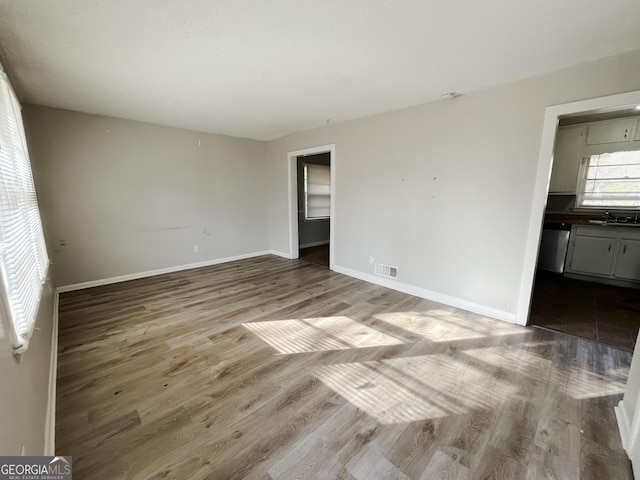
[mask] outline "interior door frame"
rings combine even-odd
[[[537,165],[531,212],[526,243],[523,271],[521,279],[516,317],[516,323],[523,325],[528,324],[535,273],[548,195],[553,157],[553,151],[559,118],[568,115],[583,113],[585,114],[619,110],[640,105],[640,90],[546,107],[545,111],[540,150]]]
[[[287,154],[288,176],[289,230],[289,255],[291,259],[299,259],[298,218],[297,179],[297,158],[313,154],[330,153],[330,173],[331,177],[330,196],[330,228],[329,251],[329,269],[333,270],[334,266],[336,211],[335,205],[336,193],[336,153],[335,144],[329,144],[288,152]]]

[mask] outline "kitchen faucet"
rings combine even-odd
[[[604,219],[605,223],[614,222],[616,222],[617,218],[613,215],[612,216],[608,210],[607,209],[604,213]]]

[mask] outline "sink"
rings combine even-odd
[[[594,224],[603,225],[607,224],[607,222],[603,220],[588,220],[588,222]]]

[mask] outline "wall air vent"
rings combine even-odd
[[[398,279],[398,269],[396,266],[392,266],[378,263],[375,263],[375,273],[376,275],[393,279]]]

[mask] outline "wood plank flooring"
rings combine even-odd
[[[632,479],[630,464],[621,447],[613,407],[623,396],[631,353],[558,333],[511,325],[372,285],[308,263],[268,256],[65,294],[61,294],[57,394],[56,453],[73,457],[75,479],[378,479]]]

